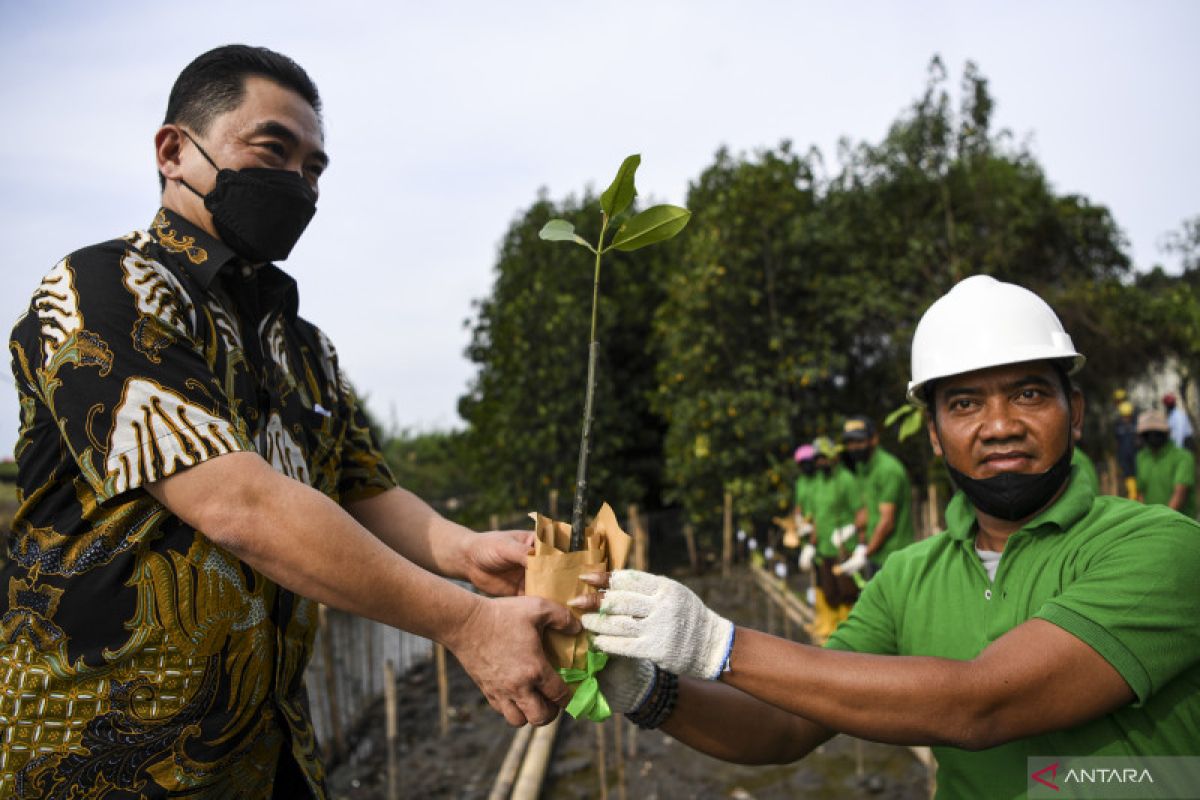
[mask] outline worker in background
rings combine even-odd
[[[845,545],[857,532],[855,517],[863,505],[858,483],[847,467],[839,462],[837,447],[828,437],[819,437],[813,442],[817,472],[811,495],[816,557],[815,562],[817,584],[814,625],[810,631],[815,641],[822,642],[848,614],[858,596],[858,587],[852,576],[835,574],[834,567],[848,556]]]
[[[1185,409],[1177,403],[1177,397],[1172,393],[1168,393],[1163,396],[1162,401],[1167,414],[1170,438],[1177,447],[1193,450],[1193,429]]]
[[[1123,485],[1124,497],[1137,500],[1138,496],[1136,473],[1137,448],[1138,444],[1137,425],[1133,403],[1126,399],[1121,399],[1118,404],[1118,417],[1114,425],[1114,432],[1116,440],[1116,455],[1119,473]]]
[[[887,560],[890,555],[912,543],[914,536],[911,512],[911,485],[905,468],[897,458],[880,447],[878,433],[872,420],[863,415],[847,418],[843,427],[844,458],[852,467],[859,481],[866,513],[865,525],[859,532],[858,543],[850,557],[839,566],[842,574],[860,573],[865,578],[870,578]]]
[[[811,521],[811,491],[816,478],[816,452],[811,444],[807,443],[797,447],[794,457],[800,472],[795,482],[794,497],[793,524],[792,529],[785,533],[784,547],[789,550],[793,547],[798,547],[811,540],[813,528]],[[806,572],[810,570],[813,553],[809,553],[809,568],[801,567]],[[797,536],[797,543],[793,546],[788,534]]]
[[[1195,458],[1191,451],[1177,446],[1170,440],[1168,419],[1161,411],[1151,410],[1142,413],[1138,420],[1137,431],[1144,444],[1137,454],[1137,480],[1140,500],[1145,503],[1166,505],[1190,518],[1195,518]]]

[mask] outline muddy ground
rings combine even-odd
[[[625,795],[634,799],[715,798],[889,798],[918,800],[928,797],[926,770],[906,748],[882,745],[839,736],[800,762],[786,766],[746,767],[728,764],[698,753],[657,732],[637,731],[635,755],[623,758]],[[515,732],[492,710],[452,657],[449,673],[452,714],[448,737],[438,736],[437,688],[432,663],[424,664],[401,679],[399,695],[400,767],[400,797],[486,798]],[[542,796],[549,798],[601,798],[596,724],[564,718]],[[357,733],[354,753],[330,771],[330,797],[348,800],[381,800],[386,797],[385,731],[382,705],[373,711]],[[784,630],[781,614],[769,611],[761,593],[753,586],[748,575],[741,574],[725,583],[716,576],[686,579],[710,606],[737,622],[795,638],[804,636],[799,630]],[[618,768],[613,742],[615,721],[603,725],[606,743],[607,797],[618,800]],[[623,743],[628,750],[630,726],[621,719]]]

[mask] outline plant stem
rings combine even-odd
[[[595,371],[599,348],[597,337],[598,302],[601,258],[604,248],[604,239],[609,220],[604,214],[600,236],[595,249],[595,264],[587,378],[584,414],[572,512],[570,551],[578,551],[584,549],[584,532],[588,485],[588,472],[591,443],[591,432],[594,414]]]

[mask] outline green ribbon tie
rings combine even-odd
[[[607,653],[588,649],[585,669],[571,668],[561,668],[557,671],[567,684],[579,683],[572,699],[566,708],[567,713],[577,719],[581,717],[594,722],[603,722],[612,715],[611,709],[600,690],[596,676],[604,667],[607,661]]]

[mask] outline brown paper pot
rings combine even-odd
[[[579,575],[589,572],[616,570],[625,566],[632,538],[621,529],[610,506],[605,502],[585,532],[585,549],[569,553],[570,525],[536,514],[536,540],[526,568],[525,587],[527,595],[545,598],[564,604],[574,596],[597,591],[579,579]],[[546,630],[544,644],[548,659],[555,668],[585,668],[588,643],[586,632],[573,636]],[[576,618],[582,613],[571,609]]]

